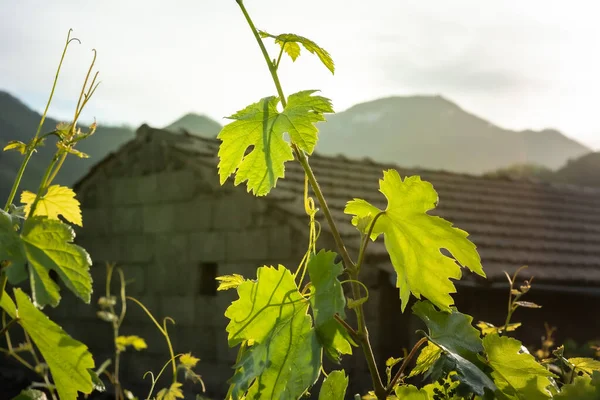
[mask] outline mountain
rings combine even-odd
[[[369,157],[379,162],[393,162],[406,167],[420,167],[430,169],[442,169],[457,172],[478,174],[517,164],[536,164],[552,169],[560,167],[569,159],[588,153],[590,149],[554,130],[532,131],[513,131],[501,128],[462,109],[457,105],[440,96],[413,96],[384,98],[356,105],[347,110],[327,117],[329,122],[319,124],[320,131],[317,151],[324,154],[343,154],[350,157]]]
[[[220,124],[206,116],[192,113],[188,113],[164,128],[173,132],[179,132],[184,131],[201,136],[215,138],[222,128]]]
[[[133,138],[135,134],[132,128],[103,126],[99,120],[98,128],[93,137],[78,144],[77,148],[91,156],[87,159],[82,159],[75,157],[68,157],[56,179],[55,183],[70,185],[87,172],[92,166],[109,153],[116,150],[119,146]],[[26,143],[32,138],[37,129],[41,115],[28,107],[19,100],[6,92],[0,91],[0,150],[11,140],[19,140]],[[36,190],[41,178],[55,151],[55,141],[54,137],[49,137],[46,142],[31,158],[22,180],[21,188],[32,190]],[[16,151],[0,152],[0,201],[5,201],[22,160],[22,156]],[[54,129],[59,121],[47,117],[41,132],[46,133]],[[86,123],[80,123],[82,130],[86,128]]]
[[[569,160],[565,165],[554,173],[554,179],[559,182],[576,184],[586,186],[600,187],[600,152],[593,152],[578,158]]]

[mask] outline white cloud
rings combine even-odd
[[[391,0],[307,0],[303,1],[245,0],[259,28],[277,33],[294,32],[311,38],[331,52],[338,66],[334,78],[312,57],[301,57],[294,66],[288,61],[281,71],[285,92],[317,87],[333,100],[338,111],[361,101],[396,94],[440,93],[473,112],[502,126],[515,129],[554,127],[590,145],[600,147],[600,123],[596,117],[600,79],[600,54],[596,46],[600,30],[594,19],[598,14],[594,2],[545,0],[486,2],[475,0],[412,0],[399,2]],[[88,111],[88,120],[95,116],[101,124],[125,122],[135,125],[144,121],[161,126],[191,110],[219,118],[275,91],[262,57],[234,0],[181,0],[169,3],[156,0],[85,2],[62,0],[49,2],[0,0],[0,9],[4,11],[0,25],[0,90],[5,88],[39,110],[43,107],[67,29],[72,27],[83,44],[70,49],[52,114],[65,117],[72,113],[69,106],[76,97],[91,55],[90,48],[96,48],[102,84]]]

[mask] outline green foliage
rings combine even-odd
[[[301,36],[294,34],[287,34],[273,35],[263,31],[259,31],[260,36],[263,38],[271,38],[275,39],[275,43],[279,45],[290,57],[294,62],[300,54],[300,44],[308,51],[312,54],[316,54],[324,65],[332,74],[335,72],[335,68],[333,60],[328,52],[319,46],[313,41]]]
[[[442,349],[433,343],[429,342],[421,351],[417,359],[415,367],[412,370],[409,377],[412,377],[417,375],[422,374],[430,370],[442,354]]]
[[[47,400],[47,396],[42,392],[38,390],[32,389],[28,389],[23,391],[17,396],[11,400]]]
[[[55,382],[56,388],[61,399],[77,399],[77,392],[91,393],[94,387],[91,375],[89,370],[94,368],[95,363],[86,346],[70,337],[56,324],[34,306],[25,293],[19,289],[15,289],[14,293],[16,300],[16,306],[6,293],[2,296],[0,306],[13,318],[18,318],[19,323],[29,335],[46,361]]]
[[[572,383],[563,386],[560,393],[559,393],[552,398],[559,400],[559,399],[570,400],[574,399],[579,400],[596,400],[600,399],[600,372],[595,372],[593,377],[585,376],[577,376]]]
[[[324,380],[319,393],[319,400],[344,400],[345,398],[347,387],[349,382],[348,378],[343,370],[336,370],[331,372]]]
[[[536,361],[534,357],[523,351],[521,343],[515,339],[507,337],[502,337],[495,334],[491,334],[484,337],[483,341],[488,363],[493,370],[492,377],[499,390],[506,398],[527,400],[546,399],[551,398],[549,387],[553,385],[550,379],[554,375]]]
[[[430,396],[428,395],[427,391],[423,389],[418,389],[417,387],[410,385],[405,386],[400,386],[395,389],[395,394],[399,399],[414,400],[430,400]]]
[[[82,226],[82,220],[79,201],[75,197],[73,190],[67,187],[56,185],[49,187],[44,195],[39,198],[34,216],[46,216],[50,219],[59,220],[58,216],[61,215],[68,221],[76,225]],[[25,190],[21,195],[21,202],[26,205],[24,210],[26,215],[30,215],[31,207],[36,199],[36,194]]]
[[[219,150],[219,173],[221,185],[225,182],[229,176],[235,173],[235,186],[246,181],[248,189],[258,196],[266,195],[275,186],[278,179],[284,177],[284,163],[293,159],[291,146],[283,137],[283,133],[288,133],[292,142],[302,150],[312,154],[317,141],[317,129],[313,124],[325,120],[323,113],[333,112],[330,100],[320,96],[311,96],[315,91],[309,90],[296,93],[290,96],[286,105],[281,113],[276,109],[281,99],[274,96],[264,98],[229,117],[233,122],[225,126],[217,137],[222,141]],[[251,146],[252,150],[246,154]]]
[[[234,346],[244,342],[249,344],[236,368],[236,372],[231,381],[233,387],[232,394],[234,399],[241,398],[242,393],[248,390],[247,398],[269,399],[276,393],[282,398],[299,398],[317,379],[321,365],[321,349],[312,322],[312,318],[307,314],[309,303],[300,293],[289,270],[280,265],[277,269],[265,266],[257,269],[257,281],[245,281],[237,289],[240,298],[230,305],[225,314],[230,320],[227,328],[229,345]]]
[[[397,274],[397,286],[400,290],[403,312],[407,304],[411,293],[418,298],[425,297],[444,311],[450,311],[450,307],[453,303],[450,293],[455,292],[455,288],[450,279],[460,279],[462,274],[454,259],[477,274],[485,276],[481,264],[480,258],[473,245],[467,238],[468,234],[439,217],[428,215],[427,211],[433,209],[438,200],[437,194],[430,183],[422,181],[418,176],[408,177],[403,180],[396,170],[384,171],[383,178],[380,182],[380,191],[388,200],[388,207],[383,211],[361,199],[355,199],[347,204],[345,213],[353,215],[352,224],[357,225],[360,218],[370,216],[374,218],[380,213],[384,212],[376,221],[370,238],[374,240],[383,233],[385,245]],[[455,259],[449,258],[441,253],[442,248],[447,249]]]
[[[352,354],[352,347],[353,341],[349,336],[347,332],[334,317],[337,313],[338,318],[345,319],[345,308],[346,302],[341,283],[338,278],[343,272],[343,264],[334,262],[337,254],[333,252],[321,250],[311,258],[307,266],[309,275],[314,291],[310,298],[310,302],[315,320],[315,326],[319,340],[323,346],[326,354],[332,361],[339,363],[341,354]]]

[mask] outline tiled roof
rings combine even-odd
[[[429,213],[448,219],[456,226],[470,233],[470,239],[476,244],[489,280],[505,280],[503,270],[510,272],[523,265],[530,266],[525,275],[534,275],[538,281],[563,285],[580,285],[600,287],[600,190],[573,186],[546,184],[435,171],[407,169],[387,164],[379,164],[369,160],[353,160],[342,157],[328,157],[315,154],[309,160],[349,249],[357,247],[358,232],[349,224],[350,218],[342,212],[346,202],[354,198],[362,198],[380,207],[385,208],[385,199],[378,189],[378,182],[384,169],[397,169],[401,176],[418,175],[424,180],[431,182],[439,195],[439,206]],[[163,141],[178,154],[190,156],[205,165],[214,166],[216,174],[218,141],[189,135],[176,135],[143,126],[138,132]],[[277,186],[267,197],[273,205],[296,217],[306,218],[301,200],[304,180],[303,171],[298,163],[289,161],[286,165],[285,179],[278,180]],[[384,265],[390,263],[381,239],[369,246],[370,260]],[[322,223],[323,229],[327,230],[327,223]]]

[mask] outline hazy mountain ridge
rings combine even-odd
[[[516,164],[537,164],[553,169],[560,167],[569,159],[588,153],[590,149],[554,130],[532,131],[513,131],[501,128],[481,118],[467,112],[454,103],[440,96],[411,96],[407,97],[389,97],[355,105],[347,110],[328,117],[328,122],[318,125],[321,131],[318,151],[323,154],[344,154],[351,157],[369,157],[381,162],[393,162],[406,167],[419,167],[477,174]]]
[[[381,162],[390,162],[407,167],[417,166],[428,169],[439,169],[477,174],[521,164],[538,165],[555,170],[570,160],[591,152],[588,148],[554,130],[516,132],[498,127],[481,118],[467,112],[451,101],[438,96],[386,97],[385,98],[356,105],[338,114],[328,115],[328,123],[321,123],[317,151],[322,154],[344,154],[349,157],[361,158],[368,157]],[[99,127],[94,137],[79,144],[78,149],[89,154],[89,159],[68,158],[56,182],[70,185],[86,173],[94,164],[132,138],[136,134],[131,128],[104,126],[99,119]],[[12,95],[0,90],[0,148],[11,140],[29,141],[39,125],[40,114],[32,110]],[[206,116],[189,113],[164,128],[176,132],[185,131],[207,137],[215,137],[223,126]],[[23,181],[23,188],[34,190],[54,151],[54,139],[50,138],[47,143],[31,160]],[[0,152],[0,194],[7,194],[23,157],[16,152]],[[47,132],[55,128],[58,121],[48,117],[41,132]]]

